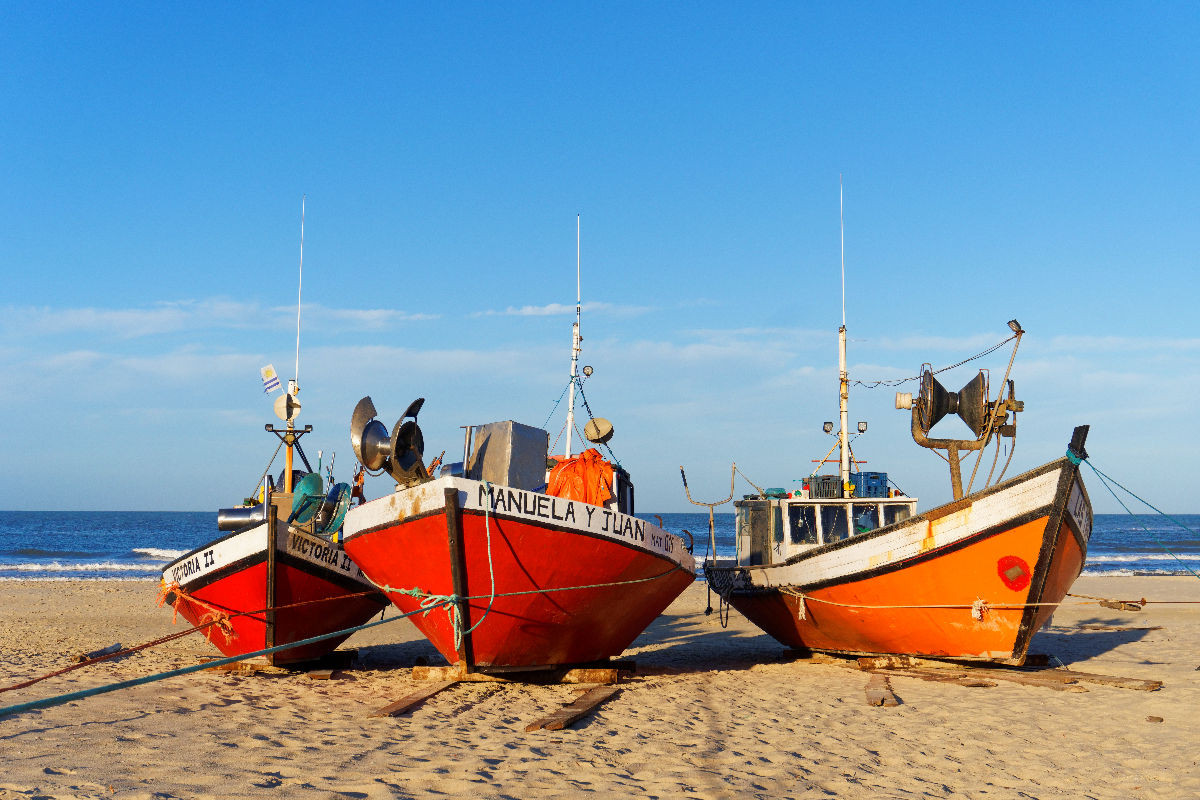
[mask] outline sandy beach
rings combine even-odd
[[[441,664],[436,653],[405,620],[358,633],[346,644],[360,653],[359,666],[319,681],[303,673],[272,675],[205,671],[0,719],[0,798],[388,798],[421,797],[534,798],[597,796],[732,798],[762,797],[981,798],[1191,798],[1199,795],[1200,605],[1152,604],[1135,614],[1086,605],[1063,606],[1034,640],[1033,652],[1046,653],[1073,670],[1163,681],[1163,689],[1149,692],[1096,685],[1074,692],[1010,683],[981,688],[892,676],[898,707],[870,706],[864,699],[868,674],[833,664],[799,660],[733,612],[725,628],[715,614],[705,616],[706,587],[697,583],[627,650],[640,672],[593,715],[567,730],[525,733],[525,725],[574,699],[574,686],[459,684],[403,717],[371,718],[369,713],[417,688],[408,669],[418,658]],[[78,654],[120,641],[128,647],[175,631],[169,611],[155,607],[153,582],[0,582],[1,685],[7,686],[66,665]],[[0,695],[2,706],[192,665],[217,651],[201,638],[193,636]],[[1119,599],[1200,600],[1200,582],[1190,577],[1080,578],[1072,592]]]

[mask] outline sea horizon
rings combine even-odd
[[[28,511],[0,512],[0,580],[157,580],[164,565],[224,534],[217,529],[215,511]],[[1200,514],[1178,514],[1168,517],[1097,513],[1083,575],[1139,576],[1200,574]],[[681,512],[644,512],[636,515],[647,520],[661,518],[664,529],[678,534],[688,530],[694,539],[693,551],[699,561],[709,556],[708,513]],[[717,558],[734,556],[734,513],[721,511],[714,515]]]

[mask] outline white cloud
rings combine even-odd
[[[258,303],[214,298],[203,300],[162,301],[145,308],[110,309],[90,307],[79,308],[31,307],[7,307],[0,311],[0,329],[7,335],[28,338],[69,334],[91,334],[123,339],[131,339],[187,331],[263,329],[277,329],[294,324],[296,308],[280,306],[265,308]],[[320,328],[328,324],[358,330],[382,330],[399,323],[438,319],[439,314],[411,313],[396,309],[345,309],[305,303],[301,310],[301,322]]]
[[[510,306],[503,310],[491,310],[472,313],[471,317],[490,316],[558,316],[571,314],[576,309],[574,305],[558,303],[551,303],[546,305],[536,306],[529,305],[520,307]],[[602,312],[616,316],[633,316],[645,314],[654,311],[653,307],[645,306],[629,306],[619,305],[603,302],[589,302],[582,305],[582,312]]]

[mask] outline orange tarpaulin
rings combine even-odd
[[[598,506],[604,505],[612,496],[613,468],[611,464],[603,459],[594,447],[574,457],[564,458],[551,470],[546,491],[548,495],[579,501]]]

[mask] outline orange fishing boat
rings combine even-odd
[[[960,453],[977,451],[976,472],[988,443],[1010,440],[1016,439],[1016,415],[1024,405],[1015,399],[1008,371],[995,400],[989,400],[987,372],[981,372],[958,393],[945,391],[927,364],[922,370],[919,396],[897,394],[897,408],[911,409],[913,440],[926,448],[945,451],[950,466],[954,501],[916,514],[917,499],[890,487],[886,473],[853,472],[847,421],[846,327],[839,329],[840,385],[840,468],[837,475],[812,475],[798,491],[769,490],[736,502],[737,544],[735,560],[708,563],[704,570],[714,592],[770,635],[789,647],[855,655],[903,654],[926,657],[1023,663],[1033,634],[1047,622],[1083,568],[1092,525],[1091,503],[1079,473],[1088,426],[1077,427],[1064,457],[974,492],[962,485]],[[972,439],[930,439],[930,429],[950,413],[959,416],[976,437]],[[1013,332],[1013,359],[1023,331],[1015,320],[1008,324]]]

